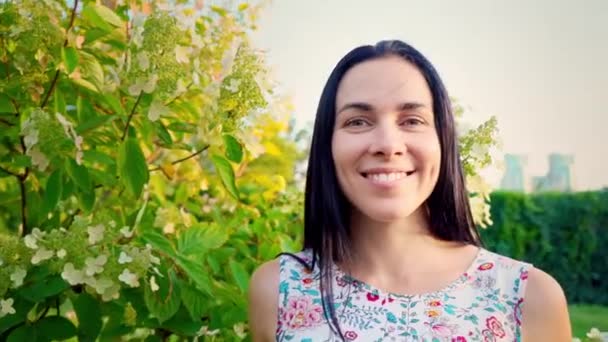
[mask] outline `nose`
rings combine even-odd
[[[374,155],[389,159],[394,156],[401,156],[406,153],[407,149],[404,133],[395,123],[380,123],[374,130],[371,143],[370,142],[369,152]]]

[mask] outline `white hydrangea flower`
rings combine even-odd
[[[245,323],[241,322],[237,323],[233,326],[233,329],[235,333],[239,338],[244,339],[247,335],[246,330],[247,326]]]
[[[59,250],[58,250],[56,254],[58,258],[63,259],[67,254],[68,253],[64,250],[66,249],[61,249]]]
[[[601,338],[601,334],[598,328],[592,327],[589,332],[587,332],[586,336],[591,339],[599,339]]]
[[[87,228],[88,233],[89,235],[88,240],[90,245],[96,244],[98,242],[102,241],[105,229],[104,225],[103,224],[99,224],[96,226],[91,226]]]
[[[237,79],[232,79],[229,84],[223,87],[232,93],[236,93],[239,89],[239,88],[241,81]]]
[[[121,234],[126,238],[131,238],[133,236],[134,230],[130,230],[128,226],[125,226],[120,229]]]
[[[17,267],[15,271],[10,275],[10,279],[13,283],[13,288],[16,288],[22,285],[24,279],[27,274],[27,271],[21,267]]]
[[[102,296],[102,300],[108,302],[106,301],[114,300],[119,298],[120,294],[119,292],[121,288],[119,284],[113,282],[113,285],[109,287],[103,292]]]
[[[47,260],[53,257],[54,253],[54,251],[42,247],[37,250],[37,251],[32,258],[31,261],[32,264],[36,265],[43,261]]]
[[[152,103],[149,108],[148,115],[148,119],[153,122],[158,120],[161,116],[166,114],[169,112],[169,108],[165,106],[163,102],[157,99],[155,99]]]
[[[189,57],[192,52],[192,47],[188,46],[179,45],[175,47],[175,52],[176,60],[178,63],[187,64],[189,63],[190,57]]]
[[[21,133],[25,133],[24,138],[24,142],[27,150],[31,149],[32,147],[38,143],[39,135],[39,131],[32,126],[27,128],[26,130],[27,120],[25,124],[24,122],[24,128]]]
[[[71,263],[66,263],[64,266],[63,272],[61,274],[62,278],[67,281],[71,285],[76,285],[84,283],[85,279],[85,275],[83,271],[75,269],[73,264]]]
[[[88,277],[85,279],[85,283],[94,289],[95,289],[98,294],[103,295],[108,289],[114,285],[113,281],[107,278],[102,278],[98,279],[93,277]]]
[[[141,51],[143,52],[138,53],[136,57],[139,67],[142,71],[146,71],[149,67],[149,59],[147,54],[145,51]]]
[[[37,145],[25,153],[31,157],[32,163],[35,166],[41,171],[45,171],[49,164],[49,160],[39,149]]]
[[[13,307],[14,300],[11,298],[9,298],[5,300],[4,299],[0,299],[0,318],[10,314],[15,314],[16,312],[14,308]]]
[[[106,255],[102,254],[95,258],[88,257],[85,261],[86,269],[85,271],[86,275],[91,276],[103,272],[103,267],[106,263],[108,259]]]
[[[139,281],[136,274],[132,273],[128,268],[125,268],[121,274],[118,276],[119,280],[132,287],[139,287],[140,285]]]
[[[160,272],[157,267],[152,267],[152,269],[159,277],[164,278],[164,276]]]
[[[155,292],[159,290],[159,287],[157,283],[156,282],[155,276],[151,276],[150,281],[150,287],[153,292]]]
[[[120,252],[118,263],[121,264],[129,263],[133,261],[133,258],[128,255],[128,254],[123,251]]]
[[[160,263],[160,259],[152,254],[152,247],[150,244],[146,244],[146,249],[142,251],[142,253],[146,259],[150,261],[153,264],[159,265]]]
[[[36,237],[32,234],[29,234],[24,237],[24,242],[27,247],[31,249],[38,249],[37,241]]]
[[[163,228],[163,233],[166,234],[171,234],[175,233],[175,224],[172,222],[168,222]]]
[[[128,89],[130,95],[134,96],[138,96],[142,92],[148,93],[152,93],[156,87],[158,79],[158,75],[154,74],[148,79],[142,78],[138,78],[135,84],[131,85]]]

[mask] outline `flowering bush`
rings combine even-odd
[[[280,251],[295,251],[301,246],[302,208],[301,176],[293,172],[305,156],[286,117],[290,110],[285,100],[274,94],[260,54],[249,46],[247,36],[254,27],[259,8],[244,4],[232,9],[171,0],[152,6],[142,2],[75,0],[24,0],[0,2],[0,208],[0,339],[33,341],[38,336],[58,340],[132,339],[163,340],[175,336],[206,340],[237,340],[247,338],[246,292],[250,273],[260,262],[274,258]],[[495,120],[462,135],[461,144],[476,208],[476,223],[487,224],[487,188],[474,170],[489,163],[485,147],[494,144]]]

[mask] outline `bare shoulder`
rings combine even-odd
[[[251,277],[249,288],[249,324],[253,342],[275,341],[275,334],[277,323],[278,310],[279,280],[279,259],[266,262],[257,268]]]
[[[537,268],[531,268],[529,272],[528,280],[524,297],[524,302],[522,310],[522,327],[523,341],[539,341],[543,340],[561,342],[572,342],[571,329],[566,298],[561,286],[552,276]]]

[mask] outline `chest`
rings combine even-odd
[[[449,292],[437,293],[427,296],[396,296],[337,282],[334,291],[334,306],[337,321],[347,341],[420,341],[437,342],[448,341],[452,342],[479,341],[517,341],[519,333],[520,305],[522,304],[491,284],[481,284],[453,289]],[[316,290],[304,285],[291,294],[280,311],[278,341],[295,341],[299,342],[318,341],[339,341],[323,317],[320,297],[315,297]]]

